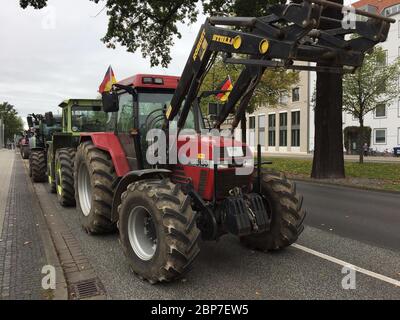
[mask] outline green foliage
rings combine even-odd
[[[380,163],[370,162],[362,164],[355,162],[346,161],[345,163],[346,179],[342,179],[343,184],[356,185],[364,187],[397,191],[400,191],[400,179],[399,164],[395,163]],[[293,177],[297,177],[302,179],[306,179],[310,176],[312,165],[312,159],[296,159],[272,157],[263,160],[269,160],[273,162],[272,165],[267,165],[264,167],[272,168],[276,170],[281,171]]]
[[[199,13],[199,8],[203,7],[203,12],[208,15],[216,15],[259,16],[266,15],[268,6],[279,1],[276,0],[154,0],[143,1],[137,0],[89,0],[98,3],[103,3],[107,9],[107,14],[109,18],[108,31],[102,40],[109,48],[115,48],[117,44],[124,46],[130,52],[141,50],[143,57],[149,58],[152,66],[161,65],[166,68],[171,60],[171,48],[174,44],[175,37],[182,38],[177,26],[178,23],[192,24],[197,20]],[[46,6],[48,0],[19,0],[22,8],[30,6],[40,9]]]
[[[299,82],[299,73],[285,70],[283,69],[267,69],[264,74],[259,84],[256,89],[249,106],[247,110],[250,113],[254,112],[260,105],[277,106],[281,95],[287,95],[292,86]],[[230,76],[234,85],[243,67],[230,64],[224,64],[221,58],[216,60],[216,61],[203,82],[201,91],[210,90],[219,90],[218,86],[225,80],[227,76]],[[202,108],[204,113],[209,102],[219,102],[215,97],[210,97],[202,100]]]
[[[23,130],[23,124],[22,120],[18,115],[17,110],[16,112],[15,107],[7,102],[5,102],[0,104],[0,118],[3,120],[4,124],[4,140],[6,144],[8,141],[12,141],[15,134],[20,134]]]
[[[362,120],[366,114],[374,110],[380,104],[386,104],[398,96],[400,92],[399,90],[398,81],[400,74],[400,60],[398,59],[394,62],[390,64],[386,64],[386,55],[384,50],[380,47],[376,47],[372,53],[365,56],[364,64],[353,74],[348,74],[343,77],[343,110],[353,115],[357,119]]]

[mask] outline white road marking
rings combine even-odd
[[[354,265],[350,263],[344,261],[325,254],[319,252],[309,248],[303,246],[298,244],[292,244],[292,247],[294,247],[305,252],[309,253],[318,257],[329,261],[335,263],[344,267],[345,266],[350,268],[358,272],[377,279],[391,284],[400,287],[400,281],[391,278],[371,271]]]

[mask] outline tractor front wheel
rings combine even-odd
[[[55,160],[55,181],[57,197],[59,202],[62,206],[75,206],[74,185],[74,162],[76,150],[72,148],[61,148],[56,151]]]
[[[148,179],[130,184],[127,190],[123,193],[121,198],[122,202],[118,209],[119,213],[119,223],[120,243],[134,273],[153,284],[158,282],[175,280],[187,272],[200,251],[198,246],[200,232],[196,225],[195,214],[192,210],[190,197],[184,195],[179,186],[174,184],[169,180]]]
[[[46,180],[46,168],[47,164],[46,161],[45,152],[41,150],[35,150],[30,153],[29,160],[29,172],[33,182],[45,182]]]
[[[114,185],[117,179],[112,160],[109,154],[95,147],[92,142],[88,141],[81,144],[77,150],[75,168],[75,195],[81,223],[85,231],[90,234],[99,234],[113,232],[116,228],[115,224],[111,220],[111,208],[113,197]]]
[[[253,249],[264,251],[269,251],[282,249],[296,242],[304,228],[303,223],[306,213],[302,207],[303,197],[297,193],[295,184],[287,179],[283,174],[273,171],[264,172],[261,178],[261,195],[266,199],[265,204],[271,216],[271,225],[270,230],[262,233],[241,237],[240,240],[244,245]]]

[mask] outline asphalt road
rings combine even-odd
[[[397,243],[391,242],[399,239],[394,230],[399,224],[399,213],[395,215],[398,202],[388,194],[312,185],[300,183],[298,188],[306,195],[305,205],[308,211],[307,226],[297,244],[315,250],[318,254],[311,254],[298,247],[291,247],[278,253],[263,253],[251,251],[241,246],[235,237],[227,236],[216,242],[202,243],[201,252],[192,270],[184,280],[168,284],[151,285],[140,280],[131,273],[118,241],[117,235],[99,236],[90,236],[83,232],[79,223],[77,212],[74,208],[65,209],[58,205],[55,195],[48,194],[44,185],[37,184],[36,189],[41,201],[50,201],[53,205],[53,214],[60,214],[80,243],[84,252],[100,276],[110,299],[400,299],[400,251]],[[332,258],[340,259],[347,263],[366,269],[368,274],[356,272],[356,289],[345,290],[342,286],[343,266]],[[362,217],[362,211],[354,208],[369,198],[374,205],[365,203],[364,207],[367,212]],[[385,219],[378,219],[380,215],[375,208],[380,203],[386,203],[382,215]],[[370,234],[362,228],[375,231]],[[383,237],[385,227],[389,232]]]
[[[324,185],[320,186],[315,184],[302,182],[297,182],[298,189],[304,196],[304,204],[308,211],[307,224],[314,227],[346,237],[379,246],[389,248],[396,250],[400,250],[400,193],[376,192],[345,187]]]

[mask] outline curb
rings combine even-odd
[[[68,300],[68,288],[66,280],[62,266],[59,258],[57,252],[53,239],[50,233],[50,227],[45,219],[43,209],[36,193],[32,182],[28,175],[28,179],[29,188],[36,200],[41,213],[37,216],[40,223],[40,236],[42,237],[46,258],[49,264],[55,267],[56,273],[56,288],[53,293],[53,300]],[[23,161],[24,166],[26,175],[28,173],[28,169],[25,161]]]
[[[317,181],[312,179],[295,177],[287,174],[286,176],[290,179],[294,181],[305,182],[312,184],[324,186],[329,185],[331,186],[342,187],[367,191],[379,192],[399,195],[400,191],[396,191],[390,190],[381,189],[373,188],[365,186],[350,185],[332,182],[324,181],[325,180]]]

